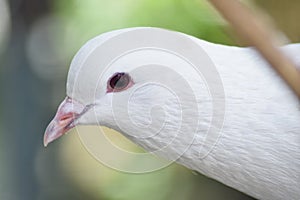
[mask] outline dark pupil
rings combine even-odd
[[[113,77],[112,78],[110,82],[110,85],[112,89],[121,89],[125,88],[128,84],[129,82],[129,78],[127,74],[123,73],[119,73],[117,74]]]

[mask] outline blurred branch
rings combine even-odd
[[[300,74],[293,62],[289,59],[275,46],[276,42],[276,38],[272,37],[272,34],[265,28],[266,26],[255,18],[253,14],[249,10],[249,9],[242,4],[237,0],[209,0],[214,6],[232,26],[240,36],[244,38],[250,45],[255,47],[265,58],[278,73],[286,82],[300,99]]]
[[[300,42],[300,23],[296,20],[294,19],[299,19],[300,17],[300,1],[298,0],[286,0],[282,1],[270,0],[251,0],[254,1],[256,6],[259,6],[260,9],[266,13],[271,17],[278,28],[288,36],[289,40],[293,41],[294,42]]]

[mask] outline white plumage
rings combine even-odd
[[[273,200],[280,199],[300,199],[300,104],[298,99],[281,79],[254,49],[225,46],[214,44],[183,34],[155,28],[132,28],[105,33],[93,39],[83,46],[72,62],[67,81],[67,98],[61,105],[56,116],[47,128],[44,141],[46,145],[76,125],[102,125],[119,131],[127,137],[144,148],[168,159],[174,160],[189,168],[197,171],[259,199]],[[132,79],[132,84],[118,92],[108,92],[110,80],[117,73],[127,73]],[[300,67],[300,43],[281,47],[283,51]],[[164,49],[158,42],[162,42],[173,49]],[[216,74],[209,73],[211,65],[215,67]],[[198,59],[203,61],[203,65],[194,66]],[[146,44],[143,48],[139,47],[139,43]]]

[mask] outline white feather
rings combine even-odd
[[[190,64],[180,57],[169,52],[151,48],[128,53],[118,58],[104,56],[103,45],[115,37],[124,33],[137,30],[152,31],[159,30],[152,28],[133,28],[106,33],[91,40],[81,49],[72,62],[67,83],[67,95],[86,105],[95,104],[94,110],[86,113],[78,120],[80,124],[100,124],[117,130],[144,148],[168,159],[175,159],[181,164],[215,179],[259,199],[273,200],[286,199],[300,200],[300,105],[298,99],[281,79],[254,49],[225,46],[210,43],[187,35],[161,30],[160,31],[168,33],[171,37],[175,34],[202,47],[214,64],[223,84],[225,99],[220,95],[220,100],[225,100],[225,118],[221,132],[216,144],[205,140],[207,131],[213,126],[212,122],[214,105],[205,78],[200,76]],[[116,72],[129,72],[135,82],[135,86],[123,92],[115,93],[106,93],[106,86],[108,78]],[[283,47],[283,51],[300,67],[300,43]],[[157,65],[169,67],[180,76],[176,78],[170,73],[164,73],[160,70],[155,70]],[[153,79],[170,83],[170,88],[162,87],[158,84],[153,84]],[[185,86],[177,86],[181,76],[191,88],[192,92]],[[208,152],[207,156],[201,157],[202,148]],[[140,72],[141,66],[149,65]],[[112,47],[106,51],[113,51]],[[192,101],[195,95],[196,102]],[[197,130],[195,136],[193,130]]]

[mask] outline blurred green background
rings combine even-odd
[[[95,160],[81,144],[78,136],[74,130],[69,134],[52,144],[46,150],[43,146],[42,141],[44,130],[55,112],[56,108],[65,95],[65,84],[68,67],[73,56],[80,47],[89,39],[104,32],[127,27],[142,26],[153,26],[176,30],[216,43],[231,44],[238,45],[236,37],[217,12],[204,0],[61,0],[0,0],[0,89],[1,93],[0,106],[1,115],[0,126],[0,200],[53,200],[71,199],[106,200],[195,199],[211,200],[224,199],[253,199],[241,193],[176,164],[152,173],[138,175],[122,173],[104,166]],[[298,20],[300,16],[300,0],[279,1],[275,0],[263,0],[251,1],[243,1],[265,19],[272,19],[274,23],[290,40],[296,42],[300,42],[300,24]],[[132,145],[116,132],[108,131],[115,139],[127,145]],[[88,132],[98,132],[96,127],[81,127],[82,131]],[[104,151],[109,156],[116,156],[109,153]]]

